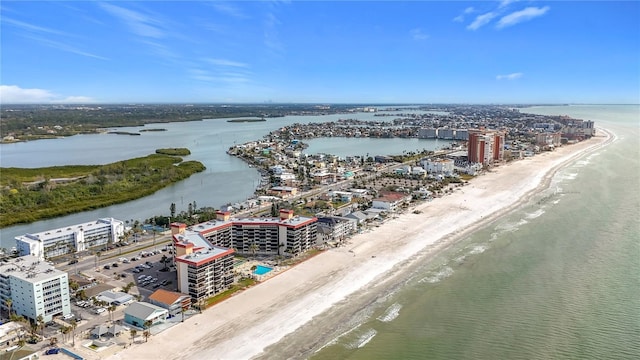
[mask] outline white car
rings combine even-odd
[[[105,312],[106,310],[107,309],[100,307],[102,308],[97,308],[95,311],[96,314],[101,314]]]
[[[68,313],[70,314],[63,315],[62,319],[64,320],[68,320],[74,318],[74,314],[72,313]]]

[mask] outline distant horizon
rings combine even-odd
[[[0,25],[2,29],[0,68],[0,104],[239,103],[289,103],[478,104],[631,104],[640,103],[640,2],[636,1],[426,1],[290,1],[67,1],[53,2],[4,0],[0,9]]]
[[[184,106],[193,105],[286,105],[320,105],[329,106],[334,105],[373,106],[427,106],[432,105],[436,106],[449,105],[493,106],[583,106],[596,105],[615,106],[640,105],[640,103],[538,103],[478,103],[464,102],[442,103],[432,103],[428,102],[422,103],[416,103],[410,102],[404,103],[400,102],[394,103],[358,102],[270,102],[266,103],[258,102],[96,102],[92,103],[0,103],[3,106],[90,106],[94,105],[98,106],[103,105],[127,105],[131,106],[136,105],[180,105]]]

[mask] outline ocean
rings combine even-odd
[[[360,290],[268,349],[259,357],[267,359],[445,359],[640,359],[640,191],[640,106],[634,105],[533,107],[521,111],[542,114],[556,114],[597,121],[595,125],[610,130],[615,136],[615,141],[576,160],[556,173],[549,187],[509,214],[487,225],[434,257],[424,259],[420,253],[407,264],[386,275],[394,279],[393,284]]]

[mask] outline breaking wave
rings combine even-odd
[[[399,312],[402,307],[399,303],[395,303],[388,307],[384,314],[381,315],[376,319],[382,322],[388,322],[392,321],[399,316]]]
[[[447,278],[452,275],[454,271],[451,267],[445,266],[443,269],[430,276],[428,276],[419,280],[419,283],[437,283]]]

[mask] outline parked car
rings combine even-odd
[[[112,267],[117,268],[115,267],[119,267],[118,263],[114,263],[113,262]]]
[[[107,270],[108,270],[112,267],[109,265],[104,265],[104,267],[103,268]]]
[[[146,261],[145,264],[149,266],[153,266],[153,263],[149,262],[151,261]]]
[[[78,263],[78,260],[76,259],[72,259],[68,264],[70,265]]]
[[[70,314],[63,315],[62,319],[65,320],[69,320],[73,318],[74,318],[74,314],[72,313],[68,313]]]
[[[101,314],[105,312],[106,310],[105,308],[99,307],[101,308],[96,308],[95,311],[96,314]]]
[[[60,350],[59,348],[53,348],[46,350],[44,354],[47,355],[51,355],[58,354]]]

